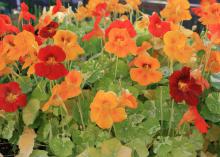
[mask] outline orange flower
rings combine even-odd
[[[149,17],[146,15],[144,15],[142,19],[140,21],[136,21],[136,23],[135,24],[137,29],[143,30],[148,29],[149,21]]]
[[[167,56],[172,60],[176,60],[182,63],[186,63],[189,62],[193,54],[192,48],[188,45],[187,44],[187,37],[180,31],[168,31],[164,36],[164,51]]]
[[[148,50],[152,48],[152,46],[149,42],[145,41],[144,41],[140,47],[137,47],[136,55],[137,54],[139,54],[144,53]]]
[[[180,21],[186,20],[190,20],[192,18],[189,10],[190,6],[190,2],[189,4],[188,0],[168,0],[168,3],[164,9],[160,12],[162,17],[166,18],[166,19],[174,22],[175,23],[182,22]]]
[[[206,25],[219,24],[220,22],[220,4],[218,3],[214,3],[212,4],[207,6],[203,8],[203,9],[200,20],[202,23],[202,24]]]
[[[78,21],[82,21],[84,19],[88,17],[91,17],[92,16],[92,12],[87,8],[83,6],[80,6],[76,11],[75,16]]]
[[[127,117],[127,115],[124,107],[119,106],[118,99],[117,95],[113,92],[110,92],[98,91],[93,101],[90,106],[91,112],[90,117],[92,122],[95,122],[99,127],[103,129],[107,129],[112,127],[113,123],[118,122],[120,122],[126,119]]]
[[[110,31],[109,36],[109,40],[105,45],[105,50],[110,53],[112,53],[121,58],[124,57],[125,57],[130,53],[135,54],[137,49],[135,41],[131,38],[127,30],[127,29],[114,28]]]
[[[212,73],[216,73],[220,72],[220,52],[218,51],[212,51],[210,54],[210,55],[207,66],[206,65],[206,70],[211,72]]]
[[[127,6],[120,3],[119,4],[119,0],[111,0],[106,2],[108,2],[108,10],[111,12],[122,14],[124,14],[127,10],[128,12],[128,7]]]
[[[130,107],[128,108],[136,109],[138,105],[136,98],[127,90],[124,90],[121,95],[119,99],[119,104],[121,104],[123,106]]]
[[[22,31],[15,36],[10,36],[8,42],[8,48],[10,48],[10,51],[8,51],[7,56],[11,60],[15,61],[19,60],[20,57],[24,57],[25,56],[29,53],[36,51],[36,50],[38,47],[38,45],[35,39],[35,36],[30,32],[26,31]]]
[[[66,54],[66,59],[69,60],[75,60],[78,56],[79,55],[83,54],[84,52],[84,51],[77,42],[77,35],[74,33],[70,31],[66,30],[58,30],[53,38],[54,38],[54,44],[59,46],[63,48]]]
[[[202,73],[200,69],[197,69],[191,72],[191,76],[196,80],[196,83],[202,87],[202,91],[204,91],[204,90],[209,88],[210,87],[209,83],[202,75]]]
[[[64,81],[59,85],[54,86],[52,90],[52,95],[47,103],[44,104],[42,108],[43,111],[47,111],[48,110],[50,106],[60,106],[64,105],[64,102],[69,99],[77,96],[81,94],[81,90],[80,85],[82,81],[82,77],[81,73],[75,70],[69,72]]]
[[[156,70],[160,68],[160,64],[158,60],[146,54],[141,54],[135,58],[134,61],[132,61],[135,66],[136,66],[135,68],[131,68],[130,73],[131,79],[134,81],[138,82],[140,85],[145,86],[150,85],[150,84],[159,82],[162,78],[162,73]]]
[[[126,2],[129,6],[130,7],[134,9],[134,10],[138,10],[138,6],[141,4],[141,0],[126,0]]]

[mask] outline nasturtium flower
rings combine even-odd
[[[56,22],[53,21],[51,22],[46,26],[40,29],[39,31],[39,35],[43,38],[52,38],[56,33],[57,29],[59,26],[60,25]]]
[[[128,20],[123,21],[119,20],[114,20],[116,21],[113,21],[105,31],[106,38],[110,37],[109,36],[110,31],[114,28],[119,28],[123,29],[124,28],[125,30],[126,28],[129,34],[131,38],[132,36],[132,38],[136,36],[136,32],[131,22]]]
[[[209,39],[215,44],[220,44],[220,24],[218,23],[219,24],[215,24],[209,25],[207,27],[208,31],[208,35],[207,33]]]
[[[25,2],[22,2],[21,5],[21,11],[19,15],[19,22],[23,19],[27,21],[30,21],[31,19],[35,20],[36,18],[34,15],[29,12],[29,8]]]
[[[128,90],[124,90],[119,98],[119,104],[126,107],[133,109],[136,109],[138,105],[138,103],[136,99]]]
[[[197,84],[197,83],[194,77],[191,76],[190,68],[188,67],[184,67],[180,70],[174,71],[172,75],[169,78],[169,82],[170,94],[174,101],[178,103],[185,101],[189,106],[194,106],[198,105],[199,101],[199,97],[202,93],[202,89],[201,85]]]
[[[53,8],[52,12],[53,16],[55,14],[61,10],[63,6],[62,5],[62,1],[60,0],[56,0],[56,4]]]
[[[48,101],[43,105],[42,109],[43,111],[47,111],[48,110],[50,106],[61,106],[63,105],[65,101],[69,99],[77,96],[81,94],[81,90],[80,86],[82,82],[83,78],[81,73],[80,72],[76,70],[72,70],[66,75],[65,79],[62,83],[57,85],[53,87],[52,91],[52,95]]]
[[[141,0],[126,0],[126,2],[129,6],[130,7],[135,10],[138,10],[138,6],[141,5]]]
[[[54,44],[60,46],[58,47],[62,47],[66,54],[66,59],[69,60],[74,60],[80,55],[84,53],[84,51],[80,46],[77,41],[77,35],[73,32],[66,30],[58,30],[54,36],[53,35],[54,43]]]
[[[41,77],[45,77],[49,79],[50,80],[56,80],[67,75],[68,73],[68,71],[62,63],[65,59],[66,57],[65,53],[62,48],[61,48],[57,46],[47,46],[45,47],[40,49],[38,53],[38,56],[39,62],[35,64],[35,74]]]
[[[207,133],[208,131],[209,126],[206,122],[200,115],[196,106],[190,106],[188,110],[183,116],[178,125],[179,127],[183,125],[185,123],[194,123],[195,126],[200,133]]]
[[[138,30],[146,30],[148,28],[150,20],[149,22],[149,18],[148,15],[144,15],[141,20],[136,21],[135,24],[135,28]]]
[[[110,92],[98,91],[93,101],[90,106],[91,111],[90,118],[91,116],[91,121],[96,123],[99,127],[103,129],[107,129],[112,127],[113,123],[118,122],[120,122],[126,119],[127,117],[127,115],[125,111],[125,108],[121,106],[119,106],[119,103],[117,95],[113,92]]]
[[[182,63],[186,63],[189,62],[193,54],[192,48],[188,45],[187,40],[187,36],[183,33],[180,31],[170,31],[165,34],[163,40],[164,38],[164,51],[167,56],[172,60],[176,60]]]
[[[168,4],[166,6],[160,13],[162,17],[166,18],[166,20],[171,21],[175,23],[178,23],[184,20],[190,20],[192,18],[189,10],[190,8],[190,4],[188,0],[168,0]]]
[[[148,29],[151,34],[156,37],[163,37],[163,35],[167,32],[171,30],[171,27],[169,22],[163,21],[162,21],[159,16],[155,11],[152,15],[152,16],[149,17],[149,24]]]
[[[206,70],[211,72],[212,73],[219,73],[220,71],[220,52],[218,51],[211,51],[213,52],[209,52],[211,53],[206,56],[209,57],[208,62],[206,68]]]
[[[0,36],[1,36],[7,33],[18,33],[19,31],[19,29],[17,27],[13,26],[11,20],[9,16],[2,14],[0,14]]]
[[[141,54],[137,56],[132,62],[133,63],[135,67],[131,68],[130,72],[130,76],[132,80],[138,82],[140,85],[145,86],[155,83],[159,82],[162,78],[162,73],[157,70],[160,68],[160,63],[157,59],[150,56],[146,54]]]
[[[105,49],[106,51],[115,55],[118,57],[122,58],[125,57],[131,53],[131,54],[135,54],[137,49],[136,44],[136,43],[130,36],[127,30],[127,29],[114,28],[110,31],[109,35],[109,39],[107,43],[105,45]]]
[[[200,14],[201,18],[199,20],[203,23],[201,24],[208,25],[219,24],[220,22],[220,4],[218,3],[214,3],[212,4],[207,6],[207,7],[201,9],[203,9],[201,15]]]
[[[8,82],[10,83],[0,84],[0,110],[4,110],[6,112],[15,112],[19,107],[23,107],[26,106],[26,95],[22,93],[21,89],[18,83],[14,82]]]
[[[202,73],[200,69],[197,69],[191,72],[191,76],[196,80],[196,83],[202,87],[202,91],[204,91],[204,90],[209,88],[210,87],[209,83],[202,75]]]

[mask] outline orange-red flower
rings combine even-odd
[[[0,110],[3,110],[7,112],[14,112],[20,107],[24,107],[26,104],[26,95],[22,93],[21,89],[18,83],[14,82],[8,82],[10,83],[0,84]]]
[[[190,6],[190,4],[188,0],[168,0],[168,3],[164,9],[160,12],[162,17],[166,18],[168,21],[172,21],[172,22],[176,23],[180,22],[184,20],[190,20],[192,18],[189,10]]]
[[[202,91],[204,91],[204,90],[209,88],[210,87],[209,83],[202,75],[202,74],[201,70],[197,69],[191,72],[191,76],[196,80],[196,83],[202,87]]]
[[[183,33],[180,31],[168,31],[164,36],[164,51],[167,56],[172,60],[176,60],[182,63],[186,63],[189,62],[193,54],[193,52],[192,48],[188,45],[187,40],[187,36]]]
[[[29,12],[29,8],[24,1],[23,3],[22,1],[21,6],[21,11],[19,15],[19,22],[23,19],[27,20],[28,21],[32,20],[31,19],[35,20],[36,18],[34,15]]]
[[[163,37],[163,35],[167,32],[171,30],[171,28],[170,23],[165,21],[161,21],[161,20],[159,16],[155,11],[152,15],[152,16],[149,17],[150,22],[148,27],[149,31],[153,36],[158,37]]]
[[[83,54],[84,52],[84,51],[80,46],[77,41],[77,35],[73,32],[66,30],[58,30],[54,36],[53,35],[54,43],[54,44],[60,46],[58,47],[62,47],[66,54],[66,59],[69,60],[75,60],[78,56]]]
[[[64,102],[69,99],[77,96],[81,94],[81,90],[80,85],[82,81],[82,75],[79,71],[75,70],[73,70],[68,73],[69,74],[65,77],[65,81],[64,81],[60,84],[53,87],[52,91],[52,95],[48,101],[48,102],[45,103],[42,108],[43,111],[47,111],[48,110],[50,106],[60,106],[64,105]]]
[[[132,54],[136,54],[136,51],[137,49],[135,41],[131,38],[127,30],[128,29],[112,28],[109,34],[109,40],[105,45],[105,50],[110,53],[114,54],[120,58],[125,57],[131,53]]]
[[[150,85],[150,84],[159,82],[162,78],[162,73],[157,70],[160,68],[160,64],[158,60],[146,54],[140,54],[134,59],[133,63],[136,67],[135,68],[131,68],[130,73],[130,75],[132,80],[138,82],[140,85],[145,86]]]
[[[0,14],[0,36],[1,36],[7,33],[18,33],[19,31],[17,27],[13,26],[11,20],[9,16],[2,14]]]
[[[133,26],[129,20],[122,21],[118,20],[114,20],[116,21],[113,21],[110,25],[105,31],[106,38],[110,37],[109,36],[110,31],[114,28],[119,28],[123,29],[121,28],[127,29],[127,30],[129,34],[131,38],[132,36],[132,38],[136,36],[136,32]]]
[[[62,63],[65,59],[66,57],[65,52],[60,47],[56,46],[47,46],[45,47],[40,49],[38,55],[38,57],[40,61],[39,63],[35,64],[35,74],[41,77],[45,77],[49,79],[50,80],[56,80],[67,75],[68,73],[68,71]]]
[[[185,123],[194,123],[194,124],[200,133],[207,133],[208,131],[209,126],[208,125],[205,121],[200,115],[198,111],[196,106],[190,106],[188,110],[183,116],[178,125],[178,127],[182,126]]]
[[[211,41],[215,44],[220,44],[220,24],[219,23],[217,24],[208,25],[207,27],[208,29],[208,36]]]
[[[119,98],[119,104],[121,104],[123,106],[130,107],[128,108],[136,109],[138,105],[136,98],[127,90],[124,90]]]
[[[209,54],[211,55],[206,57],[209,57],[208,62],[206,68],[206,70],[211,72],[212,73],[216,73],[220,72],[220,52],[218,51],[213,51]]]
[[[98,91],[93,101],[90,106],[91,111],[90,118],[91,116],[91,121],[96,123],[99,127],[103,129],[107,129],[112,127],[113,123],[118,122],[120,122],[126,119],[127,117],[127,115],[125,111],[125,108],[121,106],[119,106],[118,99],[117,95],[113,92],[110,92]]]

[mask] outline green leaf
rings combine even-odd
[[[220,122],[220,115],[218,114],[213,114],[209,109],[207,106],[207,104],[205,104],[200,114],[201,114],[201,116],[205,118],[205,119],[210,121],[216,123]]]
[[[46,101],[47,100],[49,96],[46,92],[46,89],[47,81],[45,80],[40,82],[39,83],[35,89],[33,91],[31,95],[31,98],[34,99],[38,99],[40,101]]]
[[[93,148],[89,148],[87,149],[83,152],[80,154],[76,156],[78,157],[102,157],[100,151],[100,150]]]
[[[43,150],[34,150],[30,156],[31,157],[48,157],[48,152]]]
[[[138,138],[133,140],[127,145],[130,147],[135,151],[137,152],[138,156],[139,157],[147,157],[149,154],[149,152],[146,145],[146,141],[142,139]]]
[[[28,103],[26,107],[23,110],[23,120],[26,126],[27,124],[27,126],[33,124],[35,120],[38,115],[39,110],[40,108],[40,104],[39,100],[35,99],[31,99]]]
[[[90,56],[94,56],[96,54],[101,52],[102,46],[101,48],[102,43],[102,39],[98,38],[93,38],[88,41],[82,43],[82,47],[85,51],[86,54]]]
[[[31,91],[32,91],[32,87],[33,85],[31,81],[30,77],[22,76],[18,78],[17,81],[19,84],[22,90],[22,92],[26,94],[27,93]]]
[[[122,146],[119,140],[118,140],[114,138],[114,139],[109,140],[104,142],[103,143],[101,147],[102,156],[109,157],[117,157],[116,155],[118,154],[118,150],[119,151],[121,146]]]
[[[16,114],[12,113],[7,114],[5,115],[5,119],[3,120],[3,124],[0,128],[1,131],[0,134],[2,137],[3,138],[8,140],[12,138],[14,130],[15,130],[16,118]]]
[[[216,73],[218,74],[212,74],[210,77],[210,79],[211,85],[217,89],[220,89],[220,73]]]
[[[220,93],[216,92],[215,93],[209,94],[206,100],[206,103],[209,110],[211,112],[214,114],[219,114],[220,116]]]
[[[56,137],[52,138],[49,142],[49,146],[52,152],[58,157],[67,157],[71,155],[72,155],[72,150],[74,146],[71,140],[69,139],[71,138],[63,137],[64,138],[59,137]]]

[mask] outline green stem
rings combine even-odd
[[[160,113],[161,119],[161,137],[163,133],[163,99],[162,86],[160,89],[160,109],[161,115]]]
[[[174,119],[174,100],[172,100],[171,107],[171,111],[169,123],[168,135],[170,135],[172,127],[172,123]]]
[[[85,124],[84,123],[83,116],[80,104],[77,102],[77,105],[80,116],[81,122],[82,122],[83,130],[85,129]]]
[[[118,56],[116,59],[116,64],[115,71],[114,80],[116,80],[117,75],[118,63]]]

